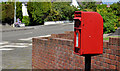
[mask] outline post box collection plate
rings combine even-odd
[[[74,16],[75,23],[74,26],[74,51],[75,53],[80,55],[91,54],[102,54],[103,52],[103,19],[101,15],[96,12],[87,12],[79,11],[75,11]]]

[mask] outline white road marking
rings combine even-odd
[[[0,50],[15,50],[12,48],[24,48],[32,45],[32,43],[12,43],[5,41],[4,42],[0,42]],[[17,40],[28,41],[32,41],[32,38],[37,38],[44,37],[48,37],[52,35],[46,35],[42,36],[39,36],[26,38],[20,39]],[[31,32],[27,33],[25,34],[28,34],[33,33]],[[4,45],[3,46],[3,44],[4,44]]]
[[[4,48],[0,49],[0,51],[3,50],[14,50],[11,48]]]
[[[29,45],[29,43],[9,43],[12,45],[18,45],[22,46],[25,45]]]
[[[0,42],[0,45],[7,44],[10,42],[4,41],[4,42]]]
[[[31,44],[33,43],[29,44],[29,45],[33,45]]]
[[[28,38],[20,39],[17,40],[29,41],[27,40],[32,40],[32,37]]]
[[[39,36],[26,38],[22,39],[17,39],[19,40],[28,41],[33,39],[31,38],[37,38],[44,37],[48,37],[52,35],[45,35],[43,36]]]
[[[1,46],[1,48],[9,47],[7,48],[12,47],[16,48],[14,47],[18,48],[17,47],[19,48],[20,46],[22,48],[27,47],[29,46],[25,46],[13,45],[3,45],[5,46]]]

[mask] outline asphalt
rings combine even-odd
[[[37,37],[38,36],[50,35],[50,34],[59,34],[59,33],[64,33],[64,31],[73,31],[73,24],[54,24],[54,25],[40,25],[40,26],[33,26],[34,29],[30,29],[30,30],[21,30],[21,31],[9,31],[9,32],[2,32],[2,42],[7,41],[8,42],[8,44],[5,44],[1,46],[5,46],[8,45],[9,47],[2,47],[6,49],[13,49],[13,50],[4,50],[2,51],[2,58],[0,58],[0,59],[2,59],[2,69],[5,69],[3,71],[10,71],[10,69],[12,69],[12,71],[14,71],[15,69],[18,69],[18,71],[20,70],[20,71],[23,71],[27,69],[29,71],[30,69],[32,69],[32,45],[30,45],[28,47],[16,47],[14,44],[13,46],[9,46],[9,45],[12,45],[13,43],[16,43],[17,44],[17,43],[21,45],[24,45],[24,44],[31,44],[32,42],[31,40],[27,40],[26,42],[25,40],[19,40],[19,39],[26,39],[26,38],[30,38],[30,37]],[[24,69],[24,70],[21,70],[21,69]],[[18,45],[19,46],[19,45]],[[2,48],[1,49],[2,49]],[[0,50],[1,51],[1,50]],[[0,60],[1,61],[1,60]],[[16,70],[17,71],[17,70]]]
[[[6,32],[15,31],[26,30],[30,30],[35,28],[31,27],[18,27],[6,26],[0,26],[1,29],[0,32]]]

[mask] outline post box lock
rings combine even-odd
[[[75,11],[74,16],[75,23],[74,26],[74,53],[81,55],[90,54],[102,54],[103,52],[103,20],[101,16],[101,15],[96,12],[87,12],[79,11]]]

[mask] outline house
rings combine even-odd
[[[73,6],[78,7],[79,5],[77,1],[78,0],[72,0],[71,6]]]

